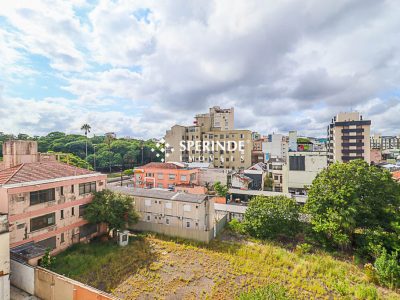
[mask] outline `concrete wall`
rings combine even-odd
[[[167,226],[162,224],[158,224],[140,221],[138,223],[130,227],[130,229],[139,231],[143,231],[154,232],[170,236],[199,241],[207,243],[213,238],[214,233],[213,229],[206,231],[193,229],[189,229],[172,226]]]
[[[9,299],[10,295],[10,284],[9,280],[10,268],[10,263],[9,240],[8,215],[0,215],[0,299]]]
[[[35,296],[45,300],[108,300],[118,299],[111,295],[79,282],[73,280],[58,274],[39,267],[35,268]]]
[[[28,293],[32,295],[34,295],[35,291],[35,271],[34,267],[31,266],[15,260],[11,260],[11,274],[10,278],[11,284]]]

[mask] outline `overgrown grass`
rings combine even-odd
[[[254,295],[285,292],[284,296],[293,299],[400,299],[400,294],[377,286],[369,282],[362,269],[351,263],[338,260],[326,253],[319,251],[311,254],[305,253],[297,253],[270,243],[253,240],[238,242],[216,240],[207,245],[200,243],[168,238],[163,236],[148,235],[132,242],[128,247],[124,248],[109,244],[103,245],[97,243],[76,246],[57,257],[56,271],[72,277],[105,290],[111,290],[118,297],[132,299],[139,297],[150,298],[203,299],[232,299]],[[258,299],[256,298],[238,298],[242,299]]]
[[[122,281],[140,268],[150,264],[156,257],[151,253],[149,245],[146,240],[139,238],[130,242],[128,246],[124,247],[120,247],[114,241],[103,242],[95,240],[88,244],[76,244],[57,256],[55,263],[51,269],[56,272],[103,290],[109,292],[114,288]]]
[[[292,298],[290,298],[286,295],[287,293],[285,289],[278,285],[272,284],[265,286],[248,292],[244,292],[240,294],[237,300],[289,300]]]

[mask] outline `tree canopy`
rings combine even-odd
[[[400,245],[399,241],[400,227],[400,185],[393,180],[391,175],[388,171],[369,165],[364,160],[355,160],[348,163],[334,163],[318,175],[313,182],[308,193],[308,199],[305,208],[311,217],[311,224],[315,232],[321,233],[332,244],[342,248],[357,247],[371,253],[373,248],[380,245],[392,250],[398,249]]]
[[[106,189],[95,193],[94,194],[94,198],[87,206],[84,213],[84,218],[91,223],[104,223],[108,225],[108,230],[123,230],[128,225],[135,224],[138,220],[138,215],[134,208],[132,197],[114,192]]]
[[[244,223],[243,221],[244,230],[254,237],[261,238],[274,238],[280,236],[292,236],[296,234],[300,228],[299,215],[299,207],[293,199],[283,196],[255,196],[250,202],[244,216]]]

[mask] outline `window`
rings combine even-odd
[[[96,182],[90,182],[86,183],[83,183],[79,184],[79,195],[86,194],[93,192],[96,192]]]
[[[85,210],[88,206],[88,204],[83,204],[85,205],[80,205],[79,208],[79,217],[82,217],[84,214]]]
[[[147,216],[147,221],[150,221],[151,219],[150,215]]]
[[[169,179],[173,180],[174,178],[175,180],[175,174],[169,174]]]
[[[170,223],[169,219],[166,219],[166,224],[169,225]]]
[[[185,204],[183,207],[184,211],[189,212],[191,211],[191,205]]]
[[[21,229],[25,228],[25,223],[22,223],[17,225],[17,229]]]
[[[158,179],[163,179],[163,174],[162,173],[158,173],[157,176]]]
[[[88,237],[89,236],[97,232],[97,224],[90,224],[90,223],[79,227],[79,234],[80,238]]]
[[[75,216],[75,211],[73,206],[71,209],[71,215],[74,216]]]
[[[65,241],[64,237],[64,233],[61,233],[60,243],[64,243]]]
[[[64,194],[64,188],[62,185],[60,188],[60,195],[63,196]]]
[[[52,213],[45,215],[30,219],[30,228],[31,232],[34,231],[50,226],[54,225],[55,223],[55,213]]]
[[[37,242],[37,244],[43,246],[45,248],[50,248],[48,249],[52,250],[56,248],[56,236],[53,236],[53,237]]]
[[[74,190],[74,185],[71,185],[71,193],[72,193],[76,192]]]
[[[186,227],[189,228],[190,226],[190,222],[186,222]]]
[[[166,202],[165,204],[165,208],[168,209],[172,209],[172,203],[170,202]]]
[[[187,180],[187,176],[185,175],[181,175],[181,181],[186,181]]]
[[[54,201],[55,199],[55,189],[53,188],[54,189],[49,189],[31,192],[30,193],[30,205],[34,205],[51,201]]]
[[[60,219],[64,219],[64,210],[61,210],[60,213]]]
[[[163,188],[163,184],[162,183],[158,183],[160,184],[157,184],[158,189],[159,188]]]
[[[294,171],[305,171],[305,156],[290,156],[289,159],[289,170]]]

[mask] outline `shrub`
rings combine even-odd
[[[245,213],[243,225],[245,230],[251,235],[258,238],[274,238],[278,236],[293,236],[298,232],[300,227],[299,216],[299,207],[294,200],[284,196],[271,196],[267,197],[263,196],[256,196],[251,200]]]
[[[303,244],[299,244],[296,246],[295,253],[297,253],[298,255],[302,255],[310,253],[312,249],[312,245],[311,245],[307,243],[301,243]]]
[[[380,255],[377,258],[374,264],[379,283],[392,289],[395,288],[400,287],[400,265],[398,259],[398,252],[393,252],[390,254],[388,254],[385,248],[383,248]]]
[[[50,270],[54,265],[56,257],[51,256],[49,247],[47,248],[44,255],[40,261],[40,266],[42,267]]]
[[[270,284],[261,288],[256,289],[252,291],[246,292],[239,295],[238,300],[287,300],[291,299],[287,296],[286,290],[282,287],[278,285],[274,284]]]
[[[245,233],[245,229],[244,228],[243,223],[234,218],[227,224],[228,229],[236,233],[243,234]]]

